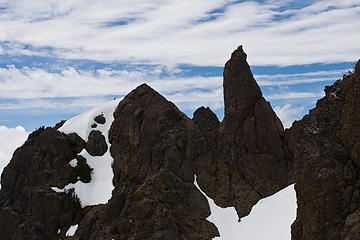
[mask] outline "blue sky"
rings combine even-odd
[[[222,119],[223,115],[222,74],[224,64],[238,45],[243,45],[248,55],[248,61],[266,99],[270,102],[287,128],[293,120],[299,119],[311,109],[323,94],[323,88],[343,76],[360,57],[360,0],[293,1],[287,0],[240,1],[218,0],[189,1],[185,0],[130,0],[98,0],[58,1],[0,0],[0,125],[11,128],[21,125],[29,132],[42,125],[51,126],[63,119],[67,119],[81,112],[112,99],[122,97],[144,81],[174,103],[190,117],[196,108],[203,105],[208,106]]]

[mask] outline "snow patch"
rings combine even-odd
[[[109,102],[103,105],[78,115],[66,121],[63,126],[59,128],[59,132],[60,131],[66,134],[77,133],[81,138],[87,142],[89,134],[93,129],[91,126],[94,122],[94,118],[102,113],[106,120],[105,124],[98,125],[97,130],[101,131],[106,138],[111,125],[114,119],[113,114],[121,99],[117,99]]]
[[[64,189],[52,188],[55,191],[65,191],[74,188],[77,196],[79,197],[82,207],[106,203],[111,198],[111,194],[114,187],[112,183],[113,176],[112,165],[113,159],[110,153],[110,144],[108,138],[109,131],[112,123],[114,120],[113,114],[121,99],[112,101],[94,109],[79,115],[65,122],[63,126],[58,130],[68,134],[75,132],[87,142],[89,133],[93,130],[91,126],[94,122],[94,118],[102,113],[106,120],[105,124],[99,125],[97,129],[102,133],[108,146],[107,152],[102,156],[91,156],[84,148],[79,155],[83,156],[87,161],[87,163],[93,170],[91,174],[91,179],[90,183],[84,183],[80,181],[68,184]],[[71,166],[76,166],[73,159],[70,163]]]
[[[69,163],[73,168],[77,166],[77,159],[74,159],[69,162]]]
[[[287,240],[291,239],[291,225],[294,221],[296,217],[296,211],[297,207],[296,200],[296,193],[294,189],[294,184],[285,188],[271,196],[260,200],[257,204],[253,206],[252,210],[249,215],[241,219],[241,222],[238,222],[238,217],[234,207],[222,208],[216,205],[214,201],[205,194],[199,187],[195,175],[195,180],[194,184],[207,199],[209,203],[211,214],[207,219],[215,224],[220,232],[220,237],[213,238],[217,240],[236,240],[240,239],[253,240],[268,240],[272,239],[283,240]]]
[[[69,237],[74,236],[75,232],[76,233],[78,226],[78,224],[70,226],[67,232],[66,233],[66,237]]]
[[[60,193],[64,192],[64,189],[60,189],[56,187],[51,187],[52,190],[58,193]]]
[[[111,194],[114,187],[112,183],[113,173],[111,165],[113,161],[109,150],[102,156],[91,156],[85,149],[79,154],[86,158],[89,166],[94,169],[91,175],[92,179],[91,179],[90,183],[84,183],[80,181],[66,185],[64,189],[60,189],[52,187],[53,190],[63,192],[72,188],[74,188],[77,196],[79,197],[82,207],[106,203],[111,198]]]

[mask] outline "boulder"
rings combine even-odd
[[[108,148],[105,138],[100,131],[96,130],[92,130],[89,135],[88,140],[86,143],[86,147],[85,147],[88,153],[93,156],[101,156],[105,154],[107,152]]]
[[[104,116],[102,115],[104,114],[99,114],[101,115],[97,115],[94,119],[95,122],[99,124],[105,124],[106,120]]]

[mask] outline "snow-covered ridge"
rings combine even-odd
[[[241,239],[252,240],[270,240],[274,239],[279,240],[291,240],[291,224],[295,221],[297,205],[296,200],[296,193],[294,189],[294,184],[283,189],[271,196],[260,200],[257,204],[253,206],[252,210],[249,215],[241,219],[241,222],[238,222],[238,217],[234,207],[222,208],[216,205],[214,201],[205,194],[199,187],[195,175],[195,180],[194,184],[207,199],[209,203],[211,214],[207,219],[209,221],[214,223],[220,232],[220,237],[213,238],[217,240],[237,240]]]
[[[121,99],[117,99],[106,103],[100,106],[78,115],[66,121],[60,129],[58,130],[67,134],[73,133],[77,133],[83,140],[87,141],[89,134],[94,128],[91,128],[91,126],[94,122],[94,118],[98,115],[103,114],[106,120],[106,124],[99,124],[95,129],[101,131],[107,140],[108,136],[108,133],[111,125],[114,119],[113,114],[115,110]]]
[[[83,156],[87,161],[87,163],[93,170],[91,174],[92,179],[91,179],[90,183],[85,183],[78,181],[74,184],[70,183],[63,189],[59,189],[55,187],[51,188],[58,192],[74,188],[76,194],[80,199],[82,207],[105,203],[111,198],[111,194],[114,187],[112,183],[113,176],[112,165],[113,159],[110,153],[110,145],[108,136],[111,125],[114,120],[113,114],[121,99],[112,101],[67,120],[59,130],[60,131],[67,134],[73,133],[77,133],[83,140],[88,141],[89,133],[93,130],[99,130],[105,138],[108,148],[107,152],[101,156],[91,156],[84,148],[79,155]],[[90,126],[94,123],[94,118],[99,115],[103,115],[106,121],[104,124],[97,124],[97,128],[93,128]],[[72,160],[70,165],[76,166],[74,161]]]

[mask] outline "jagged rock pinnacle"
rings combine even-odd
[[[233,115],[239,115],[237,114],[246,110],[255,106],[256,102],[260,100],[262,96],[262,94],[258,85],[253,77],[249,66],[246,60],[247,56],[243,49],[241,45],[240,47],[232,53],[231,58],[225,65],[223,75],[224,79],[223,83],[224,93],[225,115],[225,119],[232,119]]]

